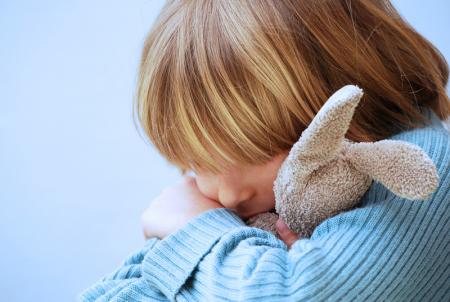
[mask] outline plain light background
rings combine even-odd
[[[144,243],[139,216],[165,186],[175,182],[181,176],[154,149],[139,136],[132,121],[131,106],[141,48],[146,34],[164,2],[160,0],[108,1],[12,1],[0,0],[0,245],[0,292],[2,301],[71,301],[84,289],[115,269],[128,255],[141,247]],[[448,32],[450,28],[450,2],[445,0],[422,1],[398,0],[393,2],[408,21],[421,33],[439,48],[446,58],[450,59],[450,44]]]

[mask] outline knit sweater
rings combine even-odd
[[[78,295],[78,301],[450,301],[450,135],[433,114],[433,123],[423,128],[408,130],[390,137],[419,145],[435,163],[440,179],[438,189],[426,200],[412,201],[398,197],[384,187],[380,182],[374,181],[356,208],[331,217],[317,226],[310,238],[303,238],[294,242],[290,249],[271,233],[249,226],[231,210],[226,208],[211,209],[195,217],[182,228],[161,240],[155,237],[148,239],[143,248],[129,255],[118,269],[101,279]]]

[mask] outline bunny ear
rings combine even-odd
[[[418,199],[425,199],[436,190],[439,183],[439,178],[434,163],[422,149],[418,146],[407,142],[395,140],[382,140],[375,142],[368,142],[358,143],[350,145],[347,155],[347,159],[353,164],[355,168],[367,174],[384,185],[390,190],[401,197],[413,200]]]
[[[303,188],[312,172],[335,158],[340,151],[347,131],[355,109],[363,94],[362,89],[354,85],[345,85],[334,93],[321,108],[308,127],[304,130],[299,139],[292,147],[287,157],[282,164],[277,174],[273,187],[277,207],[290,196],[295,196],[297,191]]]
[[[355,110],[363,94],[362,89],[355,85],[345,85],[334,93],[321,108],[308,127],[303,132],[299,140],[294,144],[288,156],[288,161],[300,162],[301,169],[299,170],[303,175],[307,175],[311,172],[334,158],[340,150]]]

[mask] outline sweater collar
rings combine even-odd
[[[445,129],[444,122],[441,120],[439,118],[434,112],[433,110],[427,107],[423,110],[426,115],[430,120],[430,126],[434,127],[441,128]]]

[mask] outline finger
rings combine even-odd
[[[291,245],[297,240],[298,240],[299,236],[296,234],[290,231],[287,233],[280,234],[281,239],[285,242],[286,245],[290,248]]]
[[[299,235],[296,234],[296,233],[289,229],[287,225],[280,219],[279,219],[276,224],[277,231],[281,238],[286,244],[288,247],[289,248],[295,241],[299,239]]]

